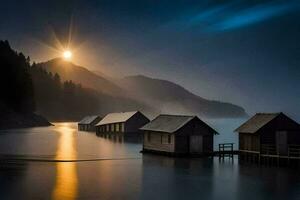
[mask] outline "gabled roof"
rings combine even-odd
[[[255,133],[264,126],[281,114],[283,113],[257,113],[251,118],[243,124],[238,128],[234,131],[236,132],[249,133]]]
[[[201,121],[197,116],[193,116],[173,115],[167,115],[163,114],[165,115],[160,115],[150,122],[142,127],[141,130],[156,131],[162,132],[173,133],[180,129],[182,127],[195,118],[199,119]],[[218,133],[216,131],[209,126],[203,122],[203,123],[211,129],[212,129],[214,133]]]
[[[85,117],[80,121],[77,123],[81,125],[86,125],[90,124],[100,116],[94,115],[92,116],[87,116]]]
[[[134,115],[140,111],[131,111],[133,112],[128,112],[112,113],[108,114],[97,124],[95,125],[97,126],[106,124],[119,123],[125,122],[129,119]]]

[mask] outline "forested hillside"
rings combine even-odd
[[[107,92],[103,92],[93,89],[85,88],[79,84],[75,83],[71,80],[62,80],[58,74],[54,74],[34,63],[31,65],[29,57],[25,57],[22,53],[18,53],[12,49],[7,41],[0,41],[0,67],[1,71],[0,84],[1,93],[0,104],[0,128],[27,127],[39,125],[38,121],[36,122],[39,118],[33,113],[37,113],[53,121],[62,120],[77,120],[86,115],[96,114],[103,115],[109,112],[118,111],[141,110],[147,111],[152,109],[134,100],[123,97],[112,96]],[[98,87],[108,88],[103,81],[99,83]],[[35,118],[34,122],[31,121]]]
[[[48,72],[44,69],[33,64],[31,68],[31,72],[34,85],[36,102],[37,106],[37,111],[50,119],[55,120],[68,120],[77,119],[85,115],[98,112],[100,108],[99,107],[99,100],[98,95],[95,91],[83,88],[82,88],[80,84],[76,84],[71,81],[62,82],[58,74],[54,74],[54,75],[50,72]]]
[[[32,81],[30,74],[30,61],[29,57],[26,58],[22,53],[18,53],[12,50],[9,45],[8,41],[0,41],[0,59],[1,75],[0,82],[1,98],[0,100],[2,105],[11,109],[18,112],[33,112],[35,108],[34,91]]]
[[[34,114],[36,102],[34,96],[34,88],[30,72],[31,69],[29,56],[26,58],[23,54],[12,50],[8,42],[9,41],[0,41],[0,89],[1,93],[0,100],[0,129],[13,128],[24,127],[41,126],[50,125],[50,123],[42,117]]]

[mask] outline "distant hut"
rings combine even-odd
[[[99,116],[93,115],[95,116],[88,116],[84,117],[81,121],[78,122],[78,130],[83,131],[95,131],[95,126],[101,119],[101,117]]]
[[[212,128],[196,116],[169,115],[160,115],[140,129],[144,131],[143,146],[143,152],[149,152],[166,154],[170,155],[193,154],[202,155],[209,154],[209,155],[213,153],[213,146],[214,134],[218,133]]]
[[[107,114],[96,126],[96,131],[97,135],[108,135],[113,134],[132,135],[136,135],[140,132],[139,129],[141,127],[150,121],[145,115],[138,111],[132,111],[134,112],[129,112],[113,113]]]
[[[238,128],[235,131],[239,133],[239,150],[241,155],[245,155],[250,153],[260,155],[272,155],[285,156],[291,153],[290,150],[300,145],[300,125],[289,117],[282,113],[258,113],[252,117]]]

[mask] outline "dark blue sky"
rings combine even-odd
[[[117,75],[143,74],[155,77],[167,79],[181,84],[188,89],[203,97],[236,103],[245,107],[249,113],[258,112],[271,112],[284,111],[300,119],[300,1],[265,1],[259,0],[241,1],[163,1],[144,0],[128,1],[49,0],[45,1],[11,1],[2,0],[0,8],[0,38],[9,40],[14,48],[24,52],[36,61],[42,61],[55,57],[56,53],[44,44],[55,46],[54,34],[63,42],[67,41],[70,22],[72,20],[72,47],[78,49],[74,54],[75,62],[94,69]]]

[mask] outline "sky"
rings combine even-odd
[[[172,81],[178,83],[201,97],[234,103],[243,106],[250,115],[256,112],[276,112],[283,111],[300,121],[300,0],[279,0],[271,1],[257,0],[245,1],[239,0],[233,1],[217,0],[213,1],[165,0],[115,0],[100,1],[94,0],[45,0],[37,1],[29,0],[20,2],[15,0],[2,0],[0,8],[0,38],[9,40],[13,48],[23,52],[37,62],[45,61],[60,55],[61,45],[65,48],[69,45],[74,54],[74,62],[83,66],[115,76],[120,76],[140,74]]]

